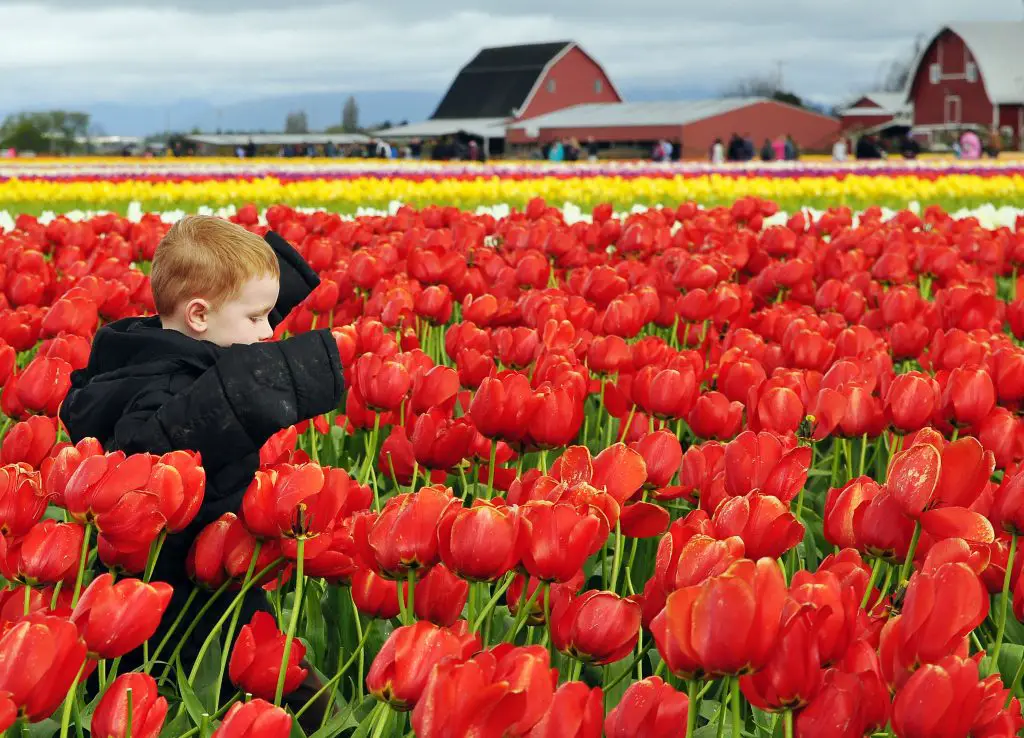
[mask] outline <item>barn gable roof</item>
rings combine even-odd
[[[570,41],[484,48],[459,72],[431,119],[503,118],[512,116],[526,102],[547,65],[576,44]]]
[[[995,22],[956,22],[942,27],[922,49],[914,67],[915,72],[919,71],[925,55],[936,39],[947,30],[959,36],[967,46],[978,65],[982,82],[991,101],[996,104],[1015,104],[1024,103],[1024,21],[999,21]],[[914,75],[908,81],[905,99],[909,98]]]

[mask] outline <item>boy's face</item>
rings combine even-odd
[[[251,344],[270,339],[274,334],[269,322],[269,315],[277,301],[279,290],[279,279],[268,276],[248,280],[234,298],[215,307],[201,300],[192,300],[186,308],[186,320],[196,337],[225,347],[235,344]]]

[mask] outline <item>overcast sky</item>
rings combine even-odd
[[[180,98],[205,98],[225,103],[288,93],[345,90],[444,90],[458,68],[482,46],[573,38],[600,61],[620,88],[717,89],[746,74],[773,71],[781,61],[786,86],[811,99],[830,103],[877,82],[888,59],[909,53],[916,37],[954,20],[1024,20],[1022,0],[723,0],[708,2],[690,0],[383,0],[342,3],[317,0],[2,0],[0,7],[0,67],[6,108],[112,101],[170,102]]]

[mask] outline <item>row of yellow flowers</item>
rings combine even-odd
[[[124,180],[58,181],[10,179],[0,183],[0,207],[18,210],[27,206],[51,203],[74,203],[81,207],[104,208],[136,200],[148,206],[224,205],[251,202],[261,204],[284,202],[295,204],[349,206],[385,204],[397,200],[417,204],[436,203],[467,207],[500,203],[521,204],[538,195],[553,203],[573,202],[584,206],[607,200],[617,205],[674,203],[691,200],[702,202],[728,202],[743,196],[757,196],[785,203],[888,204],[916,201],[921,203],[970,202],[1017,205],[1024,202],[1024,177],[1017,175],[985,176],[950,174],[931,179],[912,176],[778,177],[754,177],[734,178],[714,174],[699,176],[621,178],[616,176],[540,177],[523,180],[494,177],[466,179],[427,178],[422,180],[369,177],[288,181],[272,177],[210,181],[162,181]]]

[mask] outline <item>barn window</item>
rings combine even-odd
[[[941,77],[941,65],[937,63],[932,63],[929,68],[929,79],[932,84],[936,84],[940,81]]]
[[[594,83],[594,92],[599,95],[603,89],[603,84],[600,79],[596,79]]]
[[[556,89],[556,82],[553,78],[548,80],[547,89],[549,93],[554,93]]]
[[[977,81],[978,77],[977,71],[977,67],[976,63],[972,61],[973,62],[967,62],[966,67],[966,77],[967,81],[973,83]]]

